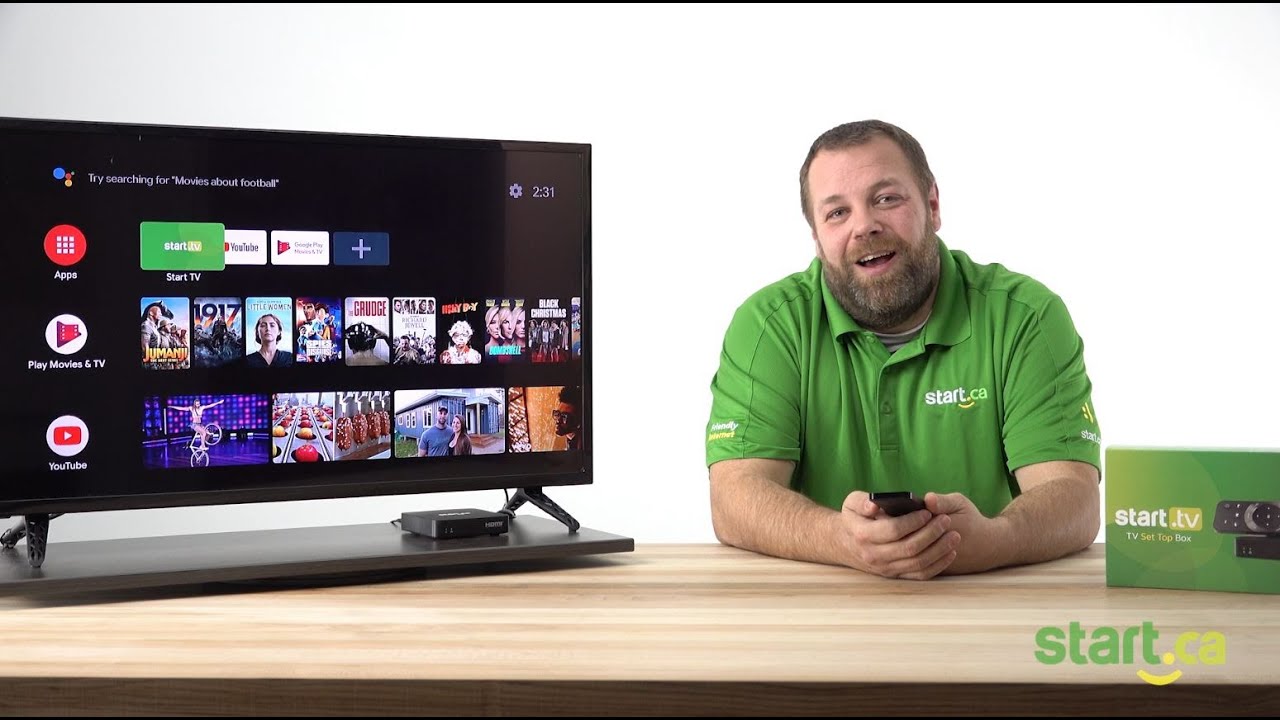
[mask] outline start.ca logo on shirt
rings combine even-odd
[[[272,231],[271,236],[271,262],[275,265],[329,265],[329,233],[321,231]]]
[[[971,409],[977,402],[988,399],[988,390],[984,387],[980,388],[966,389],[962,386],[950,389],[929,391],[925,394],[924,401],[926,405],[933,406],[938,405],[947,406],[954,405],[962,409]]]

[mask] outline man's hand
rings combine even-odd
[[[1050,461],[1020,468],[1015,473],[1022,491],[999,515],[991,518],[985,517],[963,493],[929,493],[925,495],[926,509],[935,514],[945,514],[951,518],[951,529],[961,536],[956,560],[945,569],[947,575],[980,572],[1006,566],[1040,562],[1061,557],[1091,544],[1099,529],[1098,469],[1085,463],[1070,461]]]
[[[897,517],[889,517],[862,491],[855,491],[846,497],[840,517],[840,537],[848,565],[865,572],[891,578],[927,580],[946,570],[957,558],[957,548],[962,541],[960,533],[948,530],[954,526],[954,520],[948,515],[929,510],[921,510]]]
[[[795,465],[789,461],[753,458],[719,461],[710,467],[712,523],[718,540],[724,544],[772,556],[847,567],[882,576],[923,580],[934,577],[955,562],[960,536],[950,528],[955,518],[921,510],[898,517],[887,516],[862,490],[850,493],[838,511],[818,504],[788,487]]]
[[[962,493],[941,494],[930,492],[925,495],[926,510],[936,515],[950,517],[952,530],[959,535],[960,541],[956,559],[943,571],[949,574],[960,574],[984,571],[1003,564],[998,560],[1001,550],[1005,549],[1001,541],[1001,521],[997,518],[987,518],[977,508],[970,499]]]

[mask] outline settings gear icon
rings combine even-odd
[[[508,192],[511,198],[515,199],[519,199],[523,193],[523,189],[521,185],[517,183],[513,183],[509,188]]]

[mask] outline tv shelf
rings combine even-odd
[[[48,544],[48,558],[39,570],[29,566],[25,544],[0,552],[0,595],[106,590],[276,578],[297,578],[430,567],[547,559],[635,550],[633,539],[584,528],[572,534],[559,521],[533,516],[517,516],[505,535],[439,540],[402,531],[390,523],[54,543]]]

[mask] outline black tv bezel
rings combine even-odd
[[[582,313],[582,389],[584,441],[582,471],[531,475],[527,473],[406,480],[331,483],[296,487],[238,489],[12,500],[0,500],[0,517],[41,513],[85,512],[278,502],[539,487],[585,485],[593,483],[592,337],[589,309]],[[49,132],[110,135],[159,134],[191,139],[380,145],[386,147],[574,153],[583,157],[582,307],[591,308],[591,252],[592,238],[591,145],[587,143],[505,140],[323,131],[133,123],[35,118],[0,117],[0,131]]]

